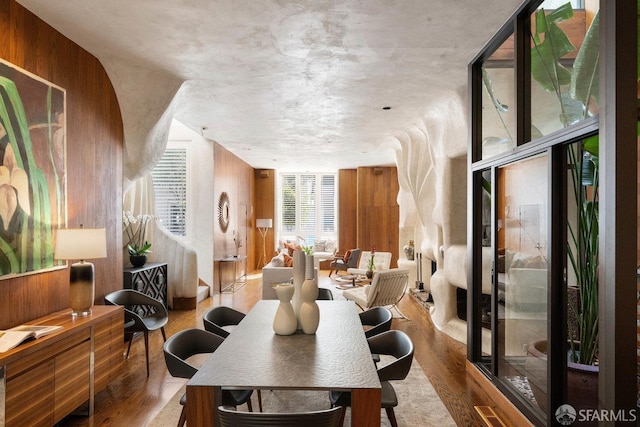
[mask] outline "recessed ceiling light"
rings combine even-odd
[[[386,106],[381,109],[385,110],[390,110],[391,108],[391,106]]]

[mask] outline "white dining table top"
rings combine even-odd
[[[346,390],[361,389],[379,389],[381,386],[355,305],[352,301],[317,301],[320,311],[320,323],[316,334],[308,335],[300,331],[288,336],[281,336],[274,333],[272,325],[279,301],[275,300],[260,300],[213,354],[207,360],[186,386],[219,386],[227,388],[248,389]]]

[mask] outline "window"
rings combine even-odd
[[[164,154],[152,172],[157,216],[159,217],[163,224],[173,235],[187,237],[187,201],[188,177],[187,168],[189,153],[187,144],[169,144]]]
[[[279,220],[278,231],[281,238],[290,239],[301,237],[306,245],[312,245],[316,239],[336,239],[336,176],[332,174],[280,174],[278,213]]]

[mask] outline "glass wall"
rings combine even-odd
[[[472,97],[472,174],[482,177],[483,186],[475,185],[470,221],[473,225],[471,245],[474,259],[469,286],[474,295],[482,294],[474,303],[470,337],[474,340],[469,354],[511,400],[537,425],[549,425],[558,407],[569,402],[579,408],[574,398],[576,391],[583,397],[586,391],[571,383],[570,372],[574,363],[568,357],[579,337],[594,341],[577,328],[576,320],[589,306],[597,308],[599,304],[583,299],[580,283],[588,283],[584,270],[591,270],[597,278],[598,255],[591,253],[583,264],[577,250],[589,245],[597,247],[598,228],[585,229],[582,216],[595,214],[597,220],[597,150],[592,149],[599,131],[598,10],[577,9],[575,2],[543,1],[536,7],[523,6],[497,34],[471,65]],[[596,409],[597,401],[581,407]],[[491,301],[487,306],[485,295],[490,295]],[[585,236],[589,241],[578,241]]]
[[[505,243],[499,250],[498,275],[499,281],[498,316],[498,375],[512,391],[545,410],[547,395],[547,363],[546,352],[547,338],[548,256],[548,216],[549,208],[548,155],[542,154],[498,168],[498,179],[501,183],[498,199],[504,201],[502,210],[497,213],[498,221],[502,223]]]
[[[573,125],[598,113],[599,78],[598,69],[599,44],[598,39],[599,16],[597,12],[588,13],[584,10],[575,10],[569,2],[560,5],[554,0],[546,0],[530,17],[530,59],[531,127],[529,140],[534,140],[558,130]]]
[[[515,113],[516,108],[514,92],[515,88],[514,53],[513,37],[509,37],[500,46],[482,65],[482,81],[483,85],[482,104],[482,158],[487,158],[516,147],[515,120]]]

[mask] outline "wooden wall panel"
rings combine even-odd
[[[246,242],[240,250],[239,255],[247,255],[247,268],[250,272],[252,266],[256,264],[255,249],[256,236],[255,223],[255,211],[253,203],[253,196],[255,184],[254,169],[229,151],[216,143],[214,147],[214,184],[212,192],[216,205],[222,192],[228,192],[231,207],[230,214],[230,222],[226,232],[222,231],[217,221],[217,211],[212,213],[212,220],[216,221],[214,229],[214,286],[214,291],[218,291],[220,286],[218,270],[219,266],[217,260],[236,255],[236,250],[233,239],[233,230],[238,230],[242,219],[238,218],[239,204],[247,206],[246,229],[247,233]]]
[[[397,267],[399,240],[399,207],[397,203],[397,197],[399,189],[396,167],[362,167],[357,169],[357,246],[364,250],[370,250],[371,246],[375,246],[377,251],[392,253],[391,268]]]
[[[68,226],[105,227],[107,231],[107,258],[95,260],[96,302],[101,303],[105,294],[122,286],[122,164],[123,130],[121,114],[115,92],[103,67],[97,59],[56,31],[13,0],[0,3],[0,57],[65,89],[67,106],[67,188]],[[69,269],[63,269],[52,272],[38,273],[0,281],[0,330],[68,307]]]
[[[276,214],[276,181],[275,170],[271,169],[259,169],[254,171],[254,183],[255,181],[254,196],[255,216],[251,225],[255,236],[253,247],[255,251],[255,261],[252,265],[255,270],[261,270],[263,265],[257,265],[263,250],[262,236],[255,227],[255,220],[259,218],[272,219],[274,227],[267,232],[265,241],[266,253],[266,258],[265,263],[269,262],[273,256],[276,247],[275,242]]]
[[[345,169],[338,171],[338,220],[339,234],[338,250],[343,254],[348,250],[356,248],[358,243],[357,236],[357,219],[358,206],[357,183],[357,169]]]

